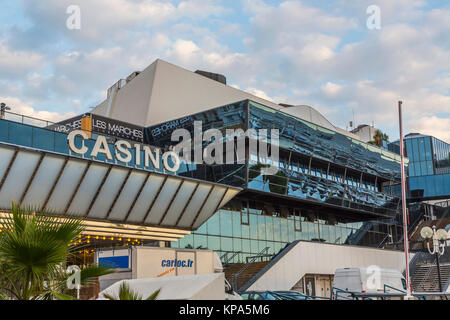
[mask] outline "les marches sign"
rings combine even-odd
[[[143,143],[144,141],[144,128],[120,121],[111,119],[94,114],[87,113],[49,126],[48,129],[64,133],[68,133],[72,131],[81,129],[89,132],[108,135],[109,136],[114,136],[120,138],[131,140]]]

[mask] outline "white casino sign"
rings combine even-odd
[[[113,155],[117,161],[125,163],[131,162],[132,156],[130,149],[134,148],[136,157],[135,162],[135,166],[140,166],[142,162],[147,169],[150,165],[150,162],[155,169],[160,170],[160,160],[161,151],[158,147],[152,149],[148,146],[139,144],[135,144],[132,146],[130,142],[125,140],[118,140],[115,144],[116,152],[112,155],[105,136],[99,136],[95,140],[94,146],[90,154],[90,158],[95,158],[100,154],[104,154],[107,160],[113,160]],[[84,140],[90,139],[88,135],[84,130],[74,130],[68,134],[68,142],[70,150],[73,152],[84,156],[90,149],[84,144]],[[169,151],[162,154],[162,163],[165,169],[168,171],[176,173],[180,167],[180,160],[179,155],[172,151]],[[81,146],[76,146],[75,141],[76,137],[80,137],[82,140]],[[144,153],[144,158],[141,157],[141,149]],[[167,160],[171,157],[171,163]]]

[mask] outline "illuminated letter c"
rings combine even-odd
[[[88,149],[89,148],[84,145],[84,139],[88,139],[88,136],[86,132],[82,130],[75,130],[71,132],[70,132],[68,136],[68,142],[70,150],[78,154],[84,155],[88,150]],[[83,139],[81,148],[77,148],[75,145],[75,137],[80,135]]]

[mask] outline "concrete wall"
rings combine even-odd
[[[111,109],[111,118],[142,126],[149,126],[197,113],[231,103],[248,99],[279,109],[283,108],[277,104],[215,81],[162,60],[157,60],[118,91],[114,105]],[[108,101],[106,100],[94,109],[92,113],[106,116]]]
[[[332,275],[337,268],[352,267],[367,267],[375,264],[381,268],[395,269],[401,271],[405,270],[405,262],[404,253],[400,251],[395,251],[362,247],[348,246],[318,243],[312,242],[298,242],[295,246],[282,257],[246,290],[289,290],[306,274],[317,274]]]

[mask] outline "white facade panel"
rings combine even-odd
[[[0,193],[0,208],[6,208],[10,207],[12,201],[19,202],[25,189],[40,158],[40,154],[31,152],[24,151],[20,151],[11,167],[8,175],[3,185],[2,189]]]
[[[150,224],[157,225],[159,224],[162,217],[166,211],[178,188],[181,182],[181,179],[168,178],[165,183],[154,204],[145,222]]]
[[[66,206],[70,200],[70,196],[71,197],[88,163],[87,161],[79,160],[69,160],[51,196],[47,205],[47,208],[56,212],[64,213]]]
[[[67,212],[77,216],[82,216],[86,215],[90,204],[94,197],[107,171],[107,167],[103,165],[93,164],[90,167],[78,189]]]
[[[24,199],[22,205],[29,205],[35,207],[41,207],[49,194],[51,190],[53,184],[56,179],[58,174],[60,170],[64,164],[64,159],[56,157],[50,155],[46,155],[42,161],[42,162]]]
[[[366,267],[375,265],[381,268],[390,269],[394,269],[402,272],[405,268],[405,264],[404,253],[400,251],[362,247],[339,245],[300,241],[289,251],[277,261],[250,286],[247,290],[290,290],[305,274],[314,274],[333,275],[337,268],[358,267]]]
[[[190,227],[194,220],[203,203],[208,195],[213,185],[200,185],[197,189],[190,202],[187,207],[183,216],[180,220],[178,224],[179,227],[186,227],[186,228]]]
[[[109,216],[109,219],[117,221],[123,220],[131,206],[140,187],[146,178],[147,174],[143,172],[133,171],[130,175],[113,208]]]
[[[117,167],[112,169],[102,188],[102,189],[91,209],[88,217],[95,218],[99,218],[104,219],[106,217],[115,197],[118,193],[120,188],[128,173],[128,169]]]
[[[139,197],[134,206],[134,207],[130,213],[128,220],[134,222],[141,222],[144,220],[145,216],[159,189],[164,181],[164,177],[159,175],[151,175],[147,181]]]
[[[167,214],[165,218],[162,222],[162,225],[171,225],[175,224],[179,217],[194,191],[197,185],[198,184],[194,182],[184,181],[176,197],[172,203],[170,208],[168,210]]]

